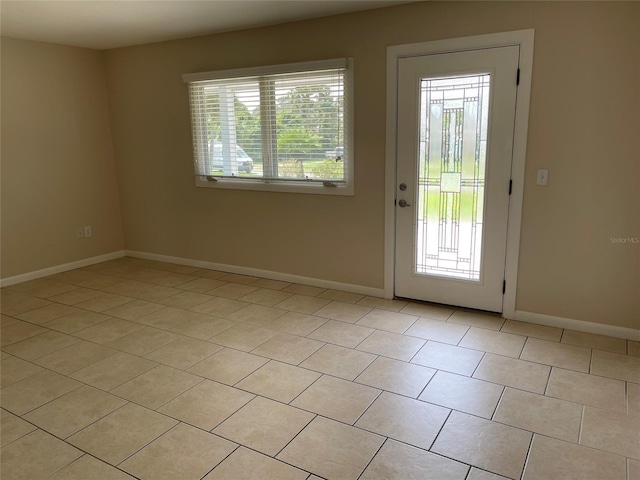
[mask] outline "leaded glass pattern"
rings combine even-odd
[[[431,275],[476,281],[480,281],[483,219],[490,80],[490,74],[421,79],[420,84],[420,115],[417,208],[416,228],[415,273],[421,275]]]

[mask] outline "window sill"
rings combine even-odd
[[[223,179],[217,179],[217,181],[212,181],[197,176],[195,180],[196,187],[216,189],[246,190],[305,194],[322,195],[353,196],[354,190],[352,182],[348,182],[345,184],[335,184],[335,186],[326,186],[320,183],[288,182],[279,182],[275,180],[265,181],[239,181]]]

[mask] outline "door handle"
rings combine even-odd
[[[402,199],[400,201],[399,199],[398,205],[403,208],[411,206],[412,205],[408,204],[406,200]]]

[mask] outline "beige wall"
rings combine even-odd
[[[517,303],[518,310],[633,328],[640,327],[640,244],[611,244],[611,237],[640,237],[639,158],[640,4],[627,2],[495,2],[427,2],[252,30],[115,50],[107,52],[108,80],[126,243],[129,249],[250,267],[382,288],[384,240],[385,66],[386,47],[390,45],[529,28],[536,29],[534,67]],[[190,133],[186,86],[180,81],[183,73],[340,57],[353,56],[355,64],[355,197],[339,197],[195,189],[192,173]],[[549,168],[549,187],[535,186],[536,169]]]
[[[90,50],[2,38],[1,45],[1,268],[2,279],[119,250],[124,248],[109,119],[103,53]],[[76,227],[92,225],[93,237],[85,239],[76,239]]]

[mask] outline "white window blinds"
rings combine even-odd
[[[203,179],[254,182],[294,182],[317,183],[327,186],[338,186],[349,181],[351,162],[348,141],[348,102],[346,98],[347,59],[259,68],[185,75],[184,79],[189,85],[194,153],[195,175]]]

